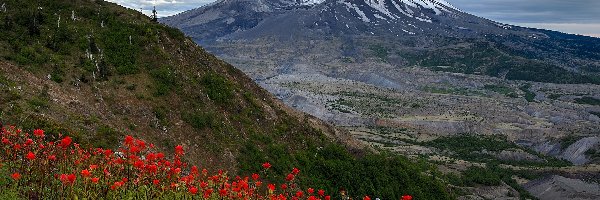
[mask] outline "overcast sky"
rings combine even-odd
[[[503,23],[555,30],[570,33],[600,37],[600,0],[446,0],[463,11]],[[156,5],[159,17],[169,16],[207,4],[216,0],[107,0],[131,8],[138,10],[142,9],[144,13],[149,14],[155,4]]]

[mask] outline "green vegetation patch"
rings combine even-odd
[[[518,96],[515,91],[511,88],[507,86],[501,85],[486,85],[485,84],[484,89],[498,93],[509,97],[515,98],[519,97]]]
[[[531,85],[532,84],[526,84],[518,88],[521,90],[525,93],[525,99],[529,102],[533,102],[536,96],[534,92],[530,91]]]
[[[473,96],[483,96],[484,94],[479,91],[477,91],[465,88],[444,88],[436,87],[426,86],[422,88],[423,91],[431,93],[440,94],[450,94],[454,95]]]
[[[388,57],[389,53],[387,48],[382,45],[371,45],[369,48],[373,55],[374,56],[378,58],[382,61],[386,61]]]
[[[167,66],[162,66],[164,67],[161,67],[150,70],[150,74],[153,79],[155,84],[154,83],[155,90],[153,94],[156,96],[162,96],[170,93],[178,87],[177,77],[175,73],[171,68]]]
[[[507,141],[505,137],[501,136],[468,135],[467,135],[456,136],[442,137],[422,144],[422,145],[435,147],[448,152],[453,157],[470,161],[489,163],[499,163],[520,166],[567,166],[570,164],[567,161],[561,160],[551,157],[542,155],[533,151],[519,146],[514,143]],[[523,161],[500,160],[493,155],[504,150],[518,150],[516,149],[522,150],[546,160],[545,162]],[[482,151],[486,151],[491,153],[482,153]]]
[[[597,99],[593,97],[580,97],[582,98],[577,98],[573,101],[578,104],[594,105],[596,106],[600,105],[600,99]]]
[[[225,104],[230,102],[234,96],[234,84],[226,78],[221,75],[214,73],[209,73],[203,77],[201,81],[202,85],[206,88],[206,92],[209,98],[215,102],[221,104]]]
[[[330,144],[323,146],[313,146],[294,152],[290,152],[289,148],[282,144],[278,144],[263,136],[254,136],[244,146],[238,159],[242,173],[249,173],[260,169],[260,162],[271,161],[273,172],[268,178],[274,180],[282,180],[290,167],[299,167],[302,171],[297,179],[300,185],[310,185],[330,191],[337,191],[341,188],[345,188],[353,198],[361,198],[358,194],[366,194],[379,197],[383,199],[399,199],[402,194],[411,194],[417,199],[451,199],[450,195],[446,192],[445,185],[433,176],[425,174],[436,174],[442,176],[435,171],[432,166],[424,162],[414,162],[402,156],[385,153],[375,154],[368,153],[359,157],[352,156],[342,145]],[[331,198],[340,199],[339,194],[335,193]],[[265,146],[262,151],[258,146]]]

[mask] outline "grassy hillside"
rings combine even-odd
[[[335,191],[345,187],[353,197],[369,195],[390,199],[399,199],[402,194],[412,194],[418,199],[447,199],[451,197],[436,175],[436,171],[427,163],[417,163],[402,157],[370,153],[352,142],[346,133],[338,131],[314,118],[288,109],[235,68],[207,53],[179,31],[150,21],[147,16],[111,3],[85,0],[44,1],[3,0],[6,10],[0,10],[0,123],[15,124],[28,131],[41,127],[53,141],[63,134],[71,136],[75,141],[87,146],[114,148],[121,146],[119,139],[128,133],[154,144],[164,151],[173,151],[170,147],[180,143],[188,150],[183,159],[192,164],[214,169],[224,168],[235,174],[245,175],[257,171],[261,163],[269,161],[273,164],[273,173],[266,179],[282,180],[292,166],[305,170],[298,178],[299,183]]]

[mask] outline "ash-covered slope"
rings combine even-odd
[[[388,49],[405,49],[409,47],[420,47],[409,52],[415,54],[390,63],[402,66],[409,64],[435,68],[439,66],[451,66],[441,70],[454,72],[483,74],[510,79],[563,83],[600,83],[598,76],[600,65],[600,39],[582,36],[571,35],[550,31],[517,27],[492,21],[463,12],[443,0],[328,0],[306,1],[263,0],[257,1],[235,0],[224,0],[177,15],[161,19],[163,23],[180,29],[199,43],[218,54],[211,46],[223,46],[221,42],[238,41],[249,43],[258,39],[276,40],[281,48],[293,50],[295,42],[302,39],[329,41],[336,39],[344,40],[344,46],[353,46],[352,49],[342,49],[346,52],[359,52],[363,49],[356,44],[366,43],[382,43]],[[470,54],[474,51],[489,51],[478,57],[465,59],[446,48],[464,44],[473,45],[466,49]],[[358,54],[345,54],[344,56],[360,58]],[[399,54],[407,53],[402,50]]]

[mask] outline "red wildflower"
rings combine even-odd
[[[183,155],[184,151],[183,146],[179,145],[178,144],[175,148],[175,153],[178,155]]]
[[[268,184],[268,188],[270,192],[271,190],[271,192],[275,190],[275,185],[273,184]]]
[[[84,177],[90,177],[91,175],[90,171],[86,169],[83,170],[79,173]]]
[[[126,135],[124,141],[125,144],[128,145],[133,145],[134,138],[131,136],[130,135]]]
[[[203,198],[205,198],[205,199],[209,197],[210,197],[213,192],[213,189],[209,189],[204,191],[204,194]]]
[[[282,190],[286,190],[288,188],[287,184],[282,184],[281,187]]]
[[[193,186],[188,189],[189,193],[193,194],[193,195],[197,194],[198,190],[196,187]]]
[[[95,177],[90,179],[92,180],[91,181],[94,183],[98,183],[99,179],[100,178]]]
[[[67,177],[67,179],[71,184],[75,182],[76,178],[76,175],[74,174],[69,174]]]
[[[146,145],[144,141],[140,140],[136,140],[136,144],[139,148],[144,149],[146,148]]]
[[[314,196],[309,196],[307,200],[316,200],[318,199]]]
[[[269,169],[271,166],[272,165],[268,162],[264,162],[266,163],[262,164],[262,167],[265,169]]]
[[[89,169],[93,171],[94,170],[98,168],[98,165],[91,165],[90,164]]]
[[[174,170],[173,168],[173,173],[176,174],[180,174],[181,172],[181,168],[175,168]]]
[[[61,141],[59,145],[60,146],[63,148],[66,148],[71,144],[72,140],[69,136],[65,136],[67,137],[64,137]]]
[[[52,161],[56,161],[56,156],[54,155],[50,155],[48,158],[48,160]]]
[[[36,137],[44,137],[44,131],[40,129],[35,129],[33,132]]]
[[[199,173],[198,167],[196,166],[192,166],[190,172],[191,170],[191,174],[196,175],[200,174]]]
[[[404,195],[403,197],[402,195],[402,200],[412,200],[412,196],[410,195]]]
[[[301,191],[297,191],[295,196],[299,198],[301,198],[303,196],[303,192]]]
[[[368,196],[366,196],[362,199],[365,200],[370,200],[372,199]]]
[[[122,187],[124,183],[122,182],[115,182],[110,188],[111,190],[115,190],[121,187],[121,185]]]
[[[26,156],[27,159],[30,160],[34,160],[36,157],[34,153],[30,151]]]
[[[330,200],[332,198],[329,196],[325,196],[325,200]]]
[[[223,197],[227,196],[228,192],[227,189],[224,188],[219,191],[219,195]]]
[[[155,165],[153,164],[151,165],[147,165],[146,168],[150,173],[156,173],[158,169],[159,168]]]
[[[292,173],[292,174],[297,175],[299,175],[297,174],[301,171],[297,168],[293,168]]]
[[[203,188],[204,188],[208,187],[208,183],[207,183],[203,181],[200,183],[200,187]]]
[[[314,193],[314,189],[312,188],[308,188],[307,191],[309,194],[313,194]]]
[[[12,174],[11,173],[11,178],[15,180],[19,180],[21,177],[20,173],[16,172]]]
[[[156,157],[154,153],[148,153],[145,158],[147,159],[145,160],[152,161],[156,158]]]
[[[291,173],[287,175],[286,179],[287,181],[291,181],[295,178],[294,174],[291,174]]]
[[[258,174],[254,173],[253,175],[252,173],[252,179],[256,181],[257,180],[258,180],[260,176]]]
[[[73,184],[76,180],[76,175],[74,174],[61,174],[59,179],[60,179],[61,182],[63,182],[63,184]]]
[[[144,167],[144,162],[140,160],[139,160],[134,163],[134,167],[138,168],[139,169],[143,169]]]
[[[324,197],[325,191],[321,189],[319,190],[318,191],[318,195],[322,197],[323,195]]]

